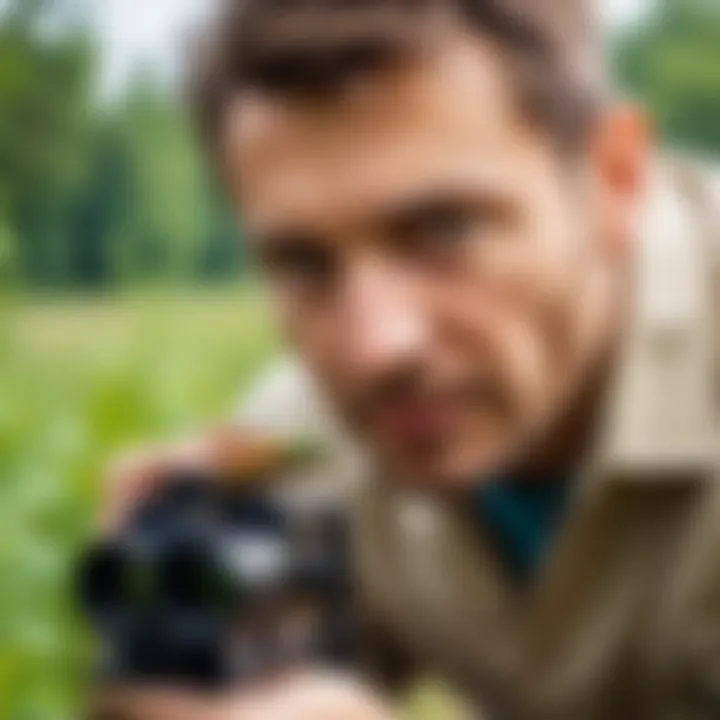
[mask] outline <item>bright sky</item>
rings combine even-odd
[[[122,86],[129,71],[139,62],[150,64],[163,76],[172,78],[178,71],[183,50],[183,39],[206,14],[213,4],[212,0],[85,0],[90,7],[100,36],[104,64],[102,77],[103,93],[112,95],[117,88]],[[631,22],[642,14],[651,0],[599,0],[603,12],[608,22],[613,24]]]

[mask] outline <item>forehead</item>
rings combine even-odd
[[[363,213],[379,203],[387,204],[422,191],[483,186],[496,192],[512,192],[522,177],[528,176],[531,166],[546,159],[545,145],[518,110],[515,87],[500,53],[490,41],[459,37],[406,65],[354,84],[338,97],[314,103],[247,93],[238,98],[228,114],[225,137],[233,190],[249,223],[261,228],[284,223],[321,222]]]

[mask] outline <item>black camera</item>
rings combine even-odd
[[[256,486],[233,488],[208,477],[187,474],[175,477],[134,514],[120,538],[96,544],[84,557],[79,568],[78,589],[80,604],[99,638],[101,678],[125,682],[164,682],[209,686],[240,682],[310,661],[343,664],[354,656],[354,637],[347,557],[347,527],[344,518],[333,511],[306,523],[299,521],[276,497]]]

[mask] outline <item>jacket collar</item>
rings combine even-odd
[[[623,342],[596,448],[590,461],[591,475],[624,480],[676,479],[708,474],[716,465],[717,452],[713,447],[717,438],[716,385],[714,270],[702,226],[692,208],[665,177],[660,176],[651,194],[633,265],[634,289]]]

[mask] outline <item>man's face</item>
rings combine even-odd
[[[227,136],[233,186],[252,245],[268,275],[271,293],[288,336],[352,431],[402,480],[426,486],[454,485],[492,470],[530,442],[558,414],[582,344],[581,307],[606,258],[593,218],[597,201],[578,166],[572,168],[518,112],[513,83],[490,45],[458,36],[423,59],[356,84],[340,97],[314,103],[246,93],[230,113]]]

